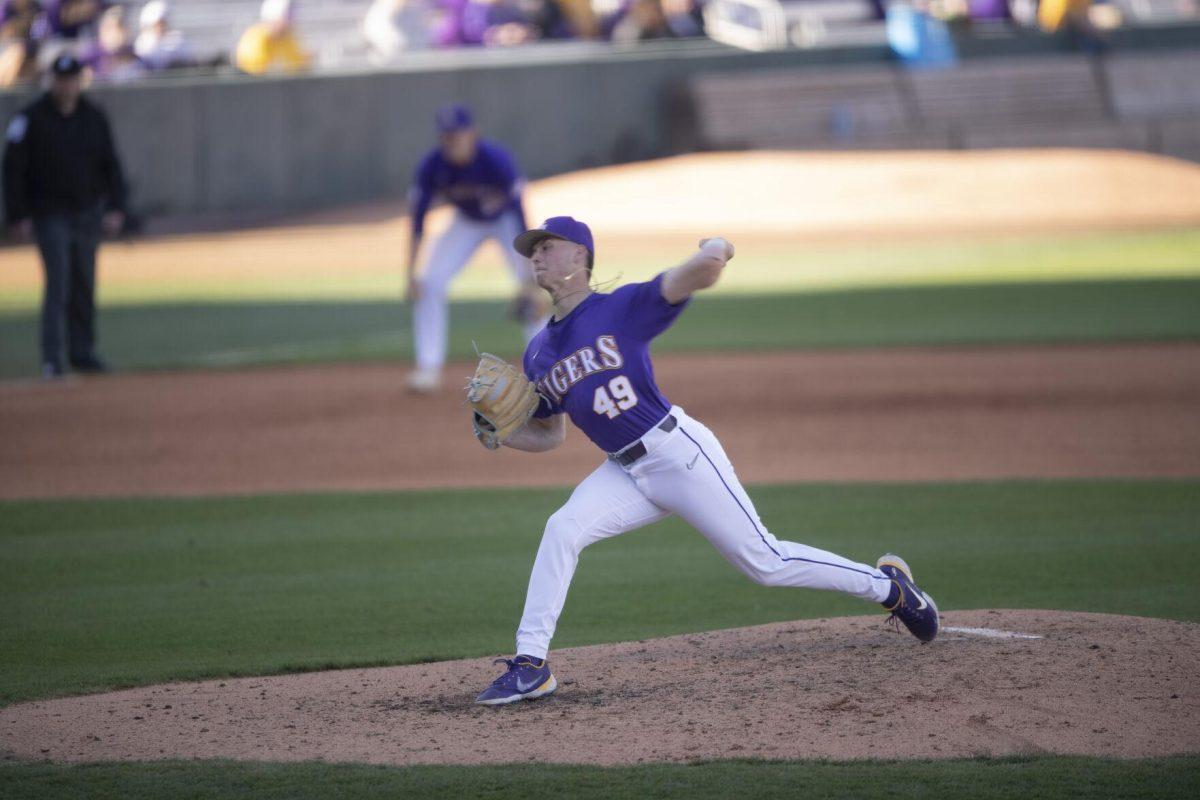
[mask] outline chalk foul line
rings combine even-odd
[[[1002,630],[990,628],[970,627],[944,627],[940,630],[944,632],[1000,639],[1042,639],[1043,637],[1039,635],[1029,634]]]

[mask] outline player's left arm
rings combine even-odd
[[[555,449],[564,442],[566,435],[566,414],[556,414],[546,418],[531,417],[526,423],[502,443],[506,447],[527,452],[544,452]]]
[[[711,287],[717,282],[725,265],[734,255],[734,246],[723,238],[716,237],[701,240],[698,252],[686,261],[664,273],[661,283],[661,290],[663,298],[672,305],[681,303],[697,291]]]

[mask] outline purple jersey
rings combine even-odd
[[[465,166],[457,166],[447,161],[439,148],[433,149],[418,166],[410,198],[413,234],[423,234],[424,218],[434,198],[439,195],[443,196],[469,218],[479,221],[493,221],[509,210],[516,210],[520,229],[526,228],[521,198],[524,182],[512,156],[498,144],[480,139],[474,160]]]
[[[642,437],[669,412],[671,405],[656,386],[649,351],[650,342],[672,324],[689,301],[671,305],[661,296],[662,273],[649,282],[626,285],[609,294],[596,293],[589,296],[561,320],[553,320],[529,342],[524,358],[524,370],[543,398],[534,416],[541,418],[564,412],[600,449],[613,454]]]

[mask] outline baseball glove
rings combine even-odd
[[[474,375],[469,380],[467,386],[467,400],[473,410],[473,426],[475,435],[488,450],[495,450],[510,436],[527,422],[539,405],[539,397],[533,385],[518,368],[489,353],[482,353]]]

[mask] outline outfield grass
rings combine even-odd
[[[656,344],[657,351],[916,345],[982,344],[1200,339],[1200,279],[942,286],[790,294],[702,296]],[[106,309],[100,318],[101,348],[120,369],[230,366],[365,359],[411,359],[410,312],[398,302],[307,302],[129,306]],[[459,302],[452,307],[451,358],[472,358],[476,342],[483,349],[514,356],[522,349],[517,326],[505,319],[503,302]],[[37,319],[32,312],[0,315],[0,378],[35,374],[37,366]]]
[[[738,256],[712,294],[789,293],[903,286],[1113,279],[1200,278],[1200,226],[1162,230],[1081,232],[972,236],[844,237],[839,240],[755,235],[737,236]],[[201,237],[181,246],[169,239],[106,245],[101,252],[100,294],[107,307],[177,303],[382,301],[400,296],[402,239],[390,240],[386,233],[365,238],[319,227],[244,231]],[[665,231],[650,237],[599,239],[597,280],[643,281],[682,260],[695,246],[695,240]],[[40,302],[41,272],[34,249],[0,250],[0,314],[34,310]],[[451,290],[456,300],[497,300],[509,297],[514,290],[498,246],[489,243],[457,278]]]
[[[162,798],[296,798],[463,798],[554,797],[619,799],[665,798],[808,798],[858,800],[865,798],[952,798],[956,800],[1022,797],[1062,800],[1194,798],[1200,790],[1200,757],[1121,761],[1072,757],[975,760],[837,763],[814,761],[773,762],[725,761],[607,768],[557,765],[514,765],[465,768],[437,766],[398,768],[359,765],[246,763],[224,761],[78,765],[26,764],[0,765],[0,789],[8,800],[25,800],[33,798],[151,800]]]
[[[10,502],[1,504],[0,569],[0,703],[170,680],[420,661],[508,653],[544,518],[566,498],[567,490],[468,491],[282,496],[231,499]],[[1176,566],[1200,561],[1200,485],[1195,482],[1057,482],[936,485],[803,485],[752,489],[764,520],[776,533],[869,562],[888,548],[903,553],[944,609],[1015,607],[1100,611],[1200,621],[1200,577]],[[872,606],[834,593],[791,591],[756,586],[731,568],[700,536],[676,519],[585,550],[555,642],[557,647],[634,639],[786,620],[872,612]]]

